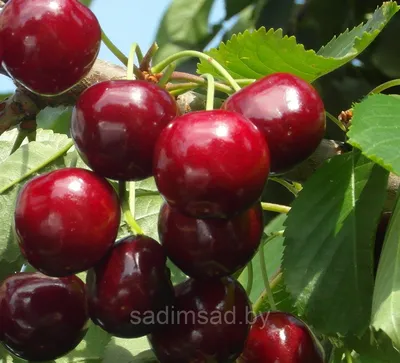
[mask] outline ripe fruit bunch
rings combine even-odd
[[[25,184],[19,193],[15,211],[15,233],[22,255],[37,272],[21,272],[8,277],[0,286],[0,340],[8,351],[21,358],[32,361],[53,360],[73,350],[85,336],[90,320],[112,335],[123,338],[147,336],[160,362],[258,362],[294,362],[321,363],[324,359],[321,349],[308,328],[298,319],[285,313],[273,312],[253,319],[249,299],[244,289],[233,276],[246,266],[259,248],[264,226],[260,200],[270,172],[283,173],[311,155],[322,139],[325,129],[325,116],[323,104],[317,93],[308,83],[290,74],[278,73],[259,80],[230,96],[220,109],[192,112],[180,116],[175,100],[162,86],[143,80],[116,80],[96,83],[81,94],[72,113],[71,133],[76,149],[91,170],[76,168],[59,169],[37,176]],[[11,0],[0,14],[0,44],[4,50],[3,66],[14,79],[29,90],[43,95],[56,95],[67,91],[88,73],[97,57],[101,36],[100,26],[94,15],[76,0]],[[160,243],[141,233],[117,238],[122,215],[132,217],[126,203],[126,182],[143,180],[154,176],[157,187],[165,202],[160,211],[158,226]],[[167,264],[167,257],[189,277],[174,288]],[[159,312],[166,312],[168,324],[146,318],[150,312],[154,318]],[[191,313],[192,319],[180,322],[181,312]],[[75,275],[87,271],[86,284]],[[214,312],[220,312],[217,324],[211,319]],[[119,182],[119,196],[111,181]]]

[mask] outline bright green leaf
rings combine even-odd
[[[378,9],[367,23],[363,24],[349,32],[343,34],[326,45],[318,54],[312,50],[305,50],[303,45],[296,43],[295,37],[283,36],[282,29],[265,31],[265,27],[253,32],[246,31],[241,34],[235,35],[226,44],[221,43],[218,49],[213,49],[206,53],[222,64],[235,78],[254,78],[258,79],[266,75],[277,72],[288,72],[296,75],[310,82],[338,68],[353,59],[365,49],[376,37],[399,8],[395,2],[386,2]],[[210,73],[220,78],[219,73],[204,59],[198,66],[198,74]]]
[[[373,327],[377,330],[381,330],[387,334],[391,339],[396,347],[400,350],[400,198],[398,198],[395,209],[392,215],[389,226],[387,231],[378,269],[373,297],[372,320]]]
[[[364,157],[359,152],[355,151],[332,158],[316,171],[304,185],[298,197],[293,203],[286,222],[283,267],[284,277],[288,290],[291,294],[301,315],[321,333],[332,334],[363,333],[369,324],[371,309],[373,285],[373,269],[372,265],[373,243],[376,228],[386,196],[388,172]]]
[[[39,128],[52,130],[56,133],[64,134],[69,135],[71,117],[72,113],[72,107],[60,106],[56,108],[47,107],[39,112],[36,118],[36,121]]]
[[[129,339],[113,338],[111,342],[107,345],[104,356],[103,363],[157,363],[158,361],[150,350],[150,346],[146,337],[135,339]]]
[[[378,94],[369,97],[355,106],[353,112],[352,125],[348,134],[349,138],[349,143],[361,150],[363,154],[390,171],[400,175],[400,156],[399,152],[400,138],[400,98]]]

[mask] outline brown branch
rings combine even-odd
[[[0,134],[26,120],[34,120],[39,111],[49,106],[55,107],[62,105],[70,106],[74,105],[79,95],[87,88],[96,83],[107,80],[126,79],[126,69],[122,67],[100,60],[97,60],[92,70],[84,80],[68,92],[60,96],[54,97],[42,97],[32,93],[20,87],[16,91],[12,96],[0,103]],[[312,156],[307,160],[288,173],[283,176],[288,179],[293,181],[302,182],[306,181],[326,160],[332,157],[347,152],[345,144],[332,140],[323,140],[318,148]],[[205,107],[206,99],[204,95],[190,91],[177,97],[177,103],[182,114],[194,111],[203,110]],[[390,173],[388,188],[388,195],[385,209],[390,210],[393,208],[397,193],[400,186],[400,177]],[[220,106],[223,100],[215,99],[215,105],[216,109]]]

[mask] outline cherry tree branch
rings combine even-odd
[[[16,92],[6,100],[0,102],[0,134],[26,120],[35,120],[37,114],[46,107],[56,107],[61,105],[70,106],[74,105],[79,95],[87,88],[96,83],[107,80],[126,79],[126,69],[122,67],[101,60],[97,60],[90,73],[77,85],[69,91],[62,95],[54,97],[47,97],[39,96],[28,91],[21,87],[17,87]],[[291,171],[284,175],[286,179],[302,183],[306,181],[326,160],[334,156],[348,151],[346,144],[332,140],[323,140],[313,155],[308,159]],[[205,109],[206,101],[206,97],[202,94],[190,91],[177,97],[177,103],[182,114],[194,111]],[[390,210],[393,208],[397,193],[400,186],[400,176],[390,173],[387,191],[387,200],[385,206],[385,210]],[[220,106],[223,100],[215,99],[215,108]]]

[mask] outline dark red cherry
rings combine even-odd
[[[98,174],[108,178],[120,180],[140,180],[152,176],[153,156],[155,144],[163,128],[178,115],[178,109],[175,100],[168,92],[157,85],[144,81],[138,81],[116,80],[99,83],[86,90],[79,98],[73,113],[71,124],[71,134],[77,148],[85,162]]]
[[[160,322],[160,327],[149,336],[149,341],[160,363],[184,363],[193,362],[200,363],[233,362],[243,350],[248,333],[252,315],[251,308],[246,293],[240,284],[229,276],[221,279],[199,280],[190,279],[176,286],[176,302],[166,319]]]
[[[238,112],[253,122],[260,130],[266,139],[270,149],[271,157],[271,173],[281,173],[287,171],[306,159],[314,152],[320,143],[325,133],[325,115],[324,104],[315,89],[307,82],[293,75],[285,73],[277,73],[265,77],[244,88],[227,99],[221,108]]]
[[[384,212],[381,216],[377,229],[375,238],[374,251],[374,274],[376,275],[377,270],[378,268],[379,262],[383,247],[386,234],[392,214],[392,212]]]
[[[35,273],[19,273],[9,276],[0,286],[0,314],[3,345],[13,354],[23,359],[31,361],[45,361],[55,359],[66,354],[77,346],[86,334],[88,326],[88,316],[86,291],[84,283],[75,276],[60,278],[50,277],[37,272]]]
[[[158,227],[160,240],[169,258],[176,265],[187,275],[196,278],[204,278],[231,275],[247,264],[251,259],[259,247],[263,231],[263,217],[261,205],[257,203],[249,209],[229,219],[197,219],[188,217],[165,203],[162,208],[159,216]]]
[[[50,172],[39,176],[26,183],[21,190],[17,199],[15,213],[15,227],[20,248],[24,256],[32,266],[46,274],[53,276],[64,276],[84,271],[90,268],[106,254],[113,244],[117,235],[120,221],[120,208],[118,198],[113,188],[108,182],[91,171],[78,168],[65,168]]]
[[[257,316],[253,321],[248,339],[244,350],[237,363],[324,363],[324,354],[321,347],[305,323],[289,313],[281,312],[267,312]]]
[[[125,338],[133,338],[147,335],[154,329],[157,314],[165,310],[173,303],[174,293],[169,270],[166,266],[166,256],[162,247],[154,240],[146,236],[129,236],[119,241],[101,262],[88,272],[87,283],[89,298],[89,313],[92,320],[112,335]]]
[[[154,173],[157,186],[160,192],[171,206],[190,216],[199,218],[210,217],[228,217],[241,212],[249,208],[260,198],[269,173],[269,153],[267,145],[260,131],[248,120],[237,113],[221,110],[192,112],[178,117],[163,130],[157,143],[155,152]]]
[[[97,57],[101,42],[101,29],[98,21],[94,14],[77,0],[9,0],[0,15],[0,37],[3,41],[3,47],[7,50],[4,54],[4,65],[11,76],[20,83],[29,89],[37,93],[49,95],[62,93],[78,83],[90,70]]]

